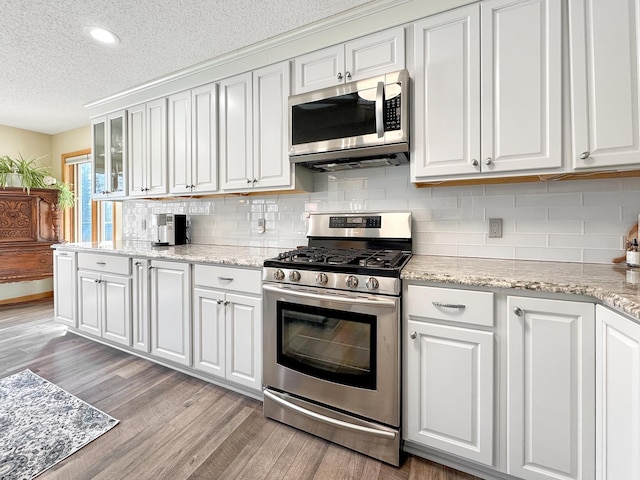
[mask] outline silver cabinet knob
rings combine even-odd
[[[220,305],[224,302],[223,301],[222,299],[218,299],[217,301],[216,299],[216,303],[219,305]]]
[[[522,317],[524,315],[524,311],[520,308],[518,307],[514,307],[513,311],[516,316]]]
[[[472,166],[476,167],[479,166],[479,161],[476,159],[472,159]]]
[[[338,72],[337,77],[338,80],[342,80],[343,78],[343,76],[341,72]]]
[[[411,331],[410,334],[410,338],[412,339],[416,339],[417,337],[417,333],[415,331]]]
[[[352,76],[350,72],[348,70],[346,73],[346,77],[347,79],[351,79]]]
[[[492,158],[490,157],[488,157],[485,162],[486,165],[491,165],[493,162]]]
[[[588,151],[586,151],[581,154],[580,154],[579,158],[583,160],[587,159],[590,155],[590,152]]]
[[[252,180],[248,178],[246,180],[247,185],[248,184],[252,183]]]

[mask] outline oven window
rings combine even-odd
[[[297,371],[332,382],[370,389],[376,389],[376,334],[377,316],[315,307],[279,301],[277,309],[278,321],[277,343],[277,363]]]

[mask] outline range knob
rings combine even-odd
[[[301,276],[299,272],[294,270],[289,273],[289,280],[293,282],[297,282],[300,280]]]
[[[357,277],[351,275],[347,277],[345,281],[346,286],[350,288],[356,288],[358,285],[358,281]]]
[[[322,285],[326,285],[328,282],[328,276],[324,273],[318,273],[315,278],[317,284]]]
[[[377,279],[373,277],[369,277],[366,282],[366,287],[370,290],[375,290],[379,288],[379,283]]]
[[[283,280],[285,277],[285,276],[284,272],[280,269],[276,269],[273,273],[274,280],[275,279],[279,281]]]

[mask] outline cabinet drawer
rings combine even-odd
[[[78,269],[91,270],[123,275],[130,275],[130,257],[97,254],[85,253],[78,253]]]
[[[493,292],[484,292],[456,289],[409,285],[405,304],[407,315],[414,317],[421,317],[468,324],[474,325],[493,326],[494,322],[494,311]]]
[[[256,270],[205,265],[195,265],[194,272],[194,283],[200,286],[224,289],[261,295],[262,291],[261,270]]]

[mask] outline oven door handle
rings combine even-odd
[[[263,285],[263,289],[267,291],[311,299],[343,303],[365,305],[371,306],[390,307],[394,308],[397,306],[396,301],[392,300],[379,299],[371,300],[373,299],[356,298],[344,297],[318,294],[306,291],[305,292],[301,292],[273,285]]]
[[[384,431],[368,427],[353,424],[325,416],[291,403],[277,396],[265,389],[262,393],[271,400],[279,404],[281,407],[292,410],[302,415],[332,426],[348,430],[353,430],[370,435],[392,440],[396,439],[396,434],[392,432]]]

